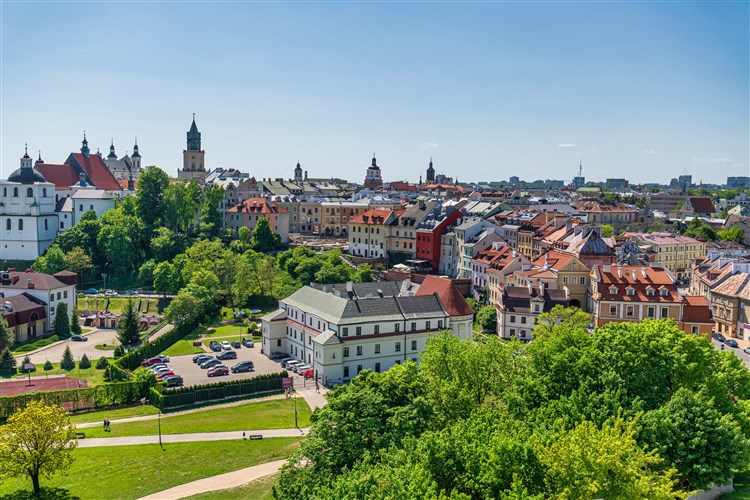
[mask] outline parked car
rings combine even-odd
[[[736,340],[729,338],[731,339],[727,339],[723,342],[727,345],[731,347],[736,348],[738,347],[738,342],[737,344]]]
[[[163,369],[167,369],[169,368],[166,364],[160,363],[152,365],[149,367],[152,371],[154,370]]]
[[[95,288],[89,288],[87,291],[88,294],[92,294],[94,295],[99,293],[99,291]]]
[[[314,376],[314,370],[312,369],[305,369],[307,370],[302,370],[299,374],[302,376],[306,378],[313,378]]]
[[[747,354],[750,354],[750,347],[746,347],[742,350]]]
[[[211,341],[209,345],[209,347],[211,350],[216,352],[221,350],[222,348],[220,343],[216,341]]]
[[[254,365],[252,361],[244,361],[234,365],[230,370],[234,373],[242,372],[246,372],[254,370]]]
[[[242,343],[241,345],[240,341],[232,341],[231,344],[233,348],[237,349],[242,347]]]
[[[176,376],[174,372],[170,370],[162,372],[156,374],[157,379],[162,380],[163,380],[168,377],[175,376]]]
[[[88,338],[81,335],[73,335],[71,338],[72,341],[80,342],[84,342],[88,341]]]
[[[225,350],[229,350],[231,349],[231,345],[229,341],[222,341],[221,344],[221,348]]]
[[[170,361],[170,360],[169,356],[162,355],[159,355],[152,357],[142,361],[141,364],[143,366],[150,366],[159,363],[166,363]]]
[[[173,371],[169,368],[167,367],[159,367],[157,368],[153,368],[150,370],[156,374],[158,374],[168,372],[169,372]]]
[[[268,357],[272,360],[278,360],[283,359],[287,357],[286,353],[280,352],[272,352],[270,356]]]
[[[716,337],[715,338],[721,342],[725,342],[726,338],[720,333],[716,333]]]
[[[213,358],[213,356],[205,354],[198,354],[192,357],[193,364],[194,363],[198,363],[198,364],[204,361],[206,361]]]
[[[286,363],[285,369],[294,371],[293,370],[293,367],[304,364],[300,361],[296,360],[286,362]]]
[[[165,382],[167,387],[175,387],[182,386],[183,384],[183,380],[181,376],[177,375],[173,375],[167,377],[163,379],[163,382]]]
[[[228,367],[220,364],[209,369],[207,373],[209,377],[217,376],[228,375],[229,373]]]
[[[217,359],[210,359],[200,364],[201,369],[207,369],[221,364],[221,361]]]
[[[105,296],[118,296],[118,293],[116,291],[110,290],[108,290],[105,292]]]
[[[254,343],[253,340],[247,337],[246,337],[242,339],[242,344],[246,346],[251,348],[254,347]]]
[[[229,351],[224,351],[217,355],[216,358],[222,360],[233,359],[237,359],[237,355],[236,351],[231,350]]]
[[[285,367],[286,362],[292,361],[295,358],[288,357],[284,357],[279,359],[282,368]]]
[[[137,294],[138,293],[134,290],[130,289],[131,290],[124,291],[125,295],[132,296]]]
[[[301,372],[312,369],[312,366],[304,364],[299,364],[301,365],[297,365],[292,368],[292,371],[296,373],[301,374]]]

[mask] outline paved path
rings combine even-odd
[[[290,429],[253,430],[241,431],[209,432],[202,433],[180,434],[162,434],[162,442],[166,444],[170,443],[212,441],[234,440],[243,439],[243,432],[249,435],[260,435],[264,438],[289,437],[299,437],[307,435],[309,428],[303,428],[299,429],[294,428]],[[147,436],[133,436],[106,438],[85,438],[78,441],[78,448],[110,446],[120,446],[150,444],[159,444],[159,435],[149,435]]]
[[[223,408],[245,405],[249,405],[254,403],[283,398],[283,394],[275,394],[275,395],[258,398],[250,400],[244,400],[192,409],[161,414],[161,418],[168,418],[176,416]],[[122,423],[157,419],[160,416],[157,414],[143,416],[112,419],[111,421],[119,424]],[[101,421],[82,423],[75,426],[79,429],[97,427],[102,425]]]
[[[327,401],[325,395],[329,392],[328,389],[321,385],[319,394],[315,389],[315,382],[309,379],[303,387],[303,378],[297,376],[294,383],[295,389],[299,396],[303,397],[313,411],[326,405]]]
[[[103,356],[110,358],[114,356],[114,350],[99,350],[94,347],[98,344],[118,344],[117,335],[116,330],[104,329],[95,329],[83,335],[89,339],[87,342],[75,342],[70,339],[59,341],[31,352],[14,355],[15,358],[20,361],[28,354],[34,364],[42,364],[48,360],[52,362],[59,362],[67,345],[70,346],[73,356],[77,361],[85,353],[93,363]]]
[[[188,483],[143,497],[141,500],[170,500],[184,498],[201,493],[238,487],[266,476],[276,473],[287,460],[278,460],[250,467],[231,472],[210,477]]]

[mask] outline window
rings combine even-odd
[[[568,285],[569,283],[569,279],[566,275],[564,278],[563,276],[563,285]]]
[[[663,296],[667,296],[668,294],[668,290],[665,288],[660,290],[660,295]]]
[[[417,340],[412,340],[411,343],[411,350],[417,350]]]
[[[585,285],[586,283],[586,277],[580,277],[580,283],[581,285]]]
[[[344,347],[343,350],[343,357],[349,357],[349,347]]]
[[[343,372],[344,374],[343,376],[346,378],[350,377],[349,376],[349,366],[344,366]]]
[[[652,318],[656,317],[655,316],[655,307],[653,306],[649,306],[647,310],[647,317]]]
[[[691,333],[696,334],[700,333],[699,332],[699,327],[697,325],[693,325],[692,327],[691,325]]]
[[[397,322],[394,326],[394,332],[399,332],[400,330],[400,324],[398,323]]]
[[[395,352],[401,352],[401,342],[396,342],[395,345]]]
[[[11,230],[11,220],[9,217],[6,221],[6,230],[9,231]]]
[[[634,307],[631,305],[627,305],[626,308],[626,316],[631,317],[634,315]]]
[[[627,295],[630,296],[634,296],[635,290],[634,288],[630,287],[629,286],[626,290]]]
[[[648,296],[654,296],[655,292],[655,290],[654,289],[649,287],[648,289],[647,287],[646,294]]]
[[[361,356],[363,352],[362,346],[357,346],[356,348],[356,352],[357,356]]]
[[[416,331],[417,329],[417,324],[416,322],[412,322],[411,325],[411,331]]]
[[[374,328],[374,332],[375,334],[379,334],[380,333],[379,330],[379,325],[375,325]]]
[[[669,315],[669,311],[668,307],[662,307],[661,310],[661,317],[663,318],[667,318]]]
[[[23,230],[23,219],[19,219],[18,222],[18,230],[21,231]]]
[[[18,189],[16,186],[13,190],[13,197],[18,197]]]
[[[374,349],[375,354],[380,354],[380,349],[381,345],[379,344],[375,344]]]
[[[527,322],[527,318],[524,316],[521,317],[521,322],[522,324],[526,324]]]
[[[42,192],[42,196],[45,197],[47,197],[47,189],[45,188],[43,188]]]
[[[361,335],[361,328],[362,327],[358,326],[356,328],[356,335]]]
[[[343,335],[344,337],[348,336],[349,331],[348,327],[344,327],[342,330]]]
[[[443,322],[442,320],[438,320],[438,329],[442,329],[443,327]]]
[[[277,347],[281,347],[282,344],[281,339],[277,339]]]
[[[379,363],[375,363],[375,371],[376,373],[380,373],[381,369],[380,367],[380,363],[378,362]]]
[[[68,293],[67,290],[63,292],[63,298],[67,298],[68,297]]]
[[[28,189],[27,187],[27,197],[32,197],[34,196],[33,191],[33,189],[29,187]]]
[[[359,374],[360,373],[362,369],[362,365],[357,365],[357,374]]]
[[[516,332],[516,330],[514,329],[510,329],[510,334],[511,336],[515,336]]]
[[[610,309],[609,314],[611,316],[616,316],[617,314],[617,305],[610,305]]]
[[[48,220],[46,219],[45,218],[44,223],[45,231],[48,230]]]

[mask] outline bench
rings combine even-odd
[[[202,346],[202,341],[198,340],[199,341],[194,341],[193,344],[194,347],[198,347]]]
[[[77,439],[81,439],[85,438],[85,433],[81,432],[77,432],[76,431],[75,436]]]
[[[252,434],[248,436],[248,439],[253,440],[258,440],[263,439],[263,436],[259,434]]]

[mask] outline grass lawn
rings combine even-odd
[[[67,488],[70,493],[83,499],[134,499],[192,481],[287,457],[299,446],[299,438],[275,438],[255,441],[241,440],[166,444],[164,452],[157,444],[111,447],[77,448],[73,453],[75,460],[67,476],[55,476],[52,480],[41,479],[42,486]],[[13,478],[2,483],[2,494],[10,495],[17,490],[31,490],[30,479]]]
[[[294,401],[290,399],[278,399],[269,401],[253,402],[231,407],[207,410],[187,414],[161,417],[161,434],[173,434],[207,432],[294,428]],[[90,428],[83,430],[87,437],[113,437],[158,434],[158,421],[150,420],[113,424],[109,433],[100,428]],[[298,422],[300,427],[310,426],[310,409],[304,399],[297,397]]]
[[[40,338],[30,341],[28,341],[11,346],[11,351],[17,354],[19,354],[32,351],[59,341],[61,339],[56,335],[51,335],[51,336]]]
[[[109,350],[113,350],[117,347],[113,344],[98,344],[94,347],[98,350],[103,350],[107,351]]]
[[[203,353],[206,351],[201,347],[196,347],[192,345],[192,340],[188,341],[183,339],[178,341],[174,344],[162,352],[161,354],[172,357],[174,356],[189,355]]]
[[[80,370],[77,367],[70,371],[66,371],[60,368],[60,363],[56,362],[52,363],[54,369],[47,371],[44,370],[44,364],[36,364],[36,371],[31,373],[32,377],[37,377],[47,375],[54,375],[65,374],[71,377],[87,379],[90,386],[96,385],[104,383],[103,375],[105,370],[100,370],[93,367],[96,363],[97,359],[91,359],[92,366],[90,369]],[[14,376],[16,378],[24,378],[28,377],[28,374],[24,373],[19,373]]]
[[[278,473],[258,479],[240,487],[204,493],[188,497],[188,500],[231,500],[240,499],[269,500],[273,500],[272,487],[278,483],[279,477]]]
[[[193,343],[201,334],[203,343],[207,348],[212,340],[220,341],[227,340],[231,341],[250,336],[256,342],[261,342],[261,336],[247,335],[247,326],[243,324],[234,324],[210,327],[203,325],[187,335],[184,339],[180,340],[161,353],[168,356],[174,356],[195,354],[207,352],[202,347],[193,347]]]
[[[150,405],[141,405],[133,407],[85,413],[77,415],[71,416],[71,421],[75,424],[102,421],[105,419],[115,420],[123,418],[137,417],[142,416],[157,414],[159,410],[155,407]]]
[[[722,495],[719,497],[723,500],[750,500],[750,471],[745,471],[734,475],[734,485],[735,491],[732,493]]]

